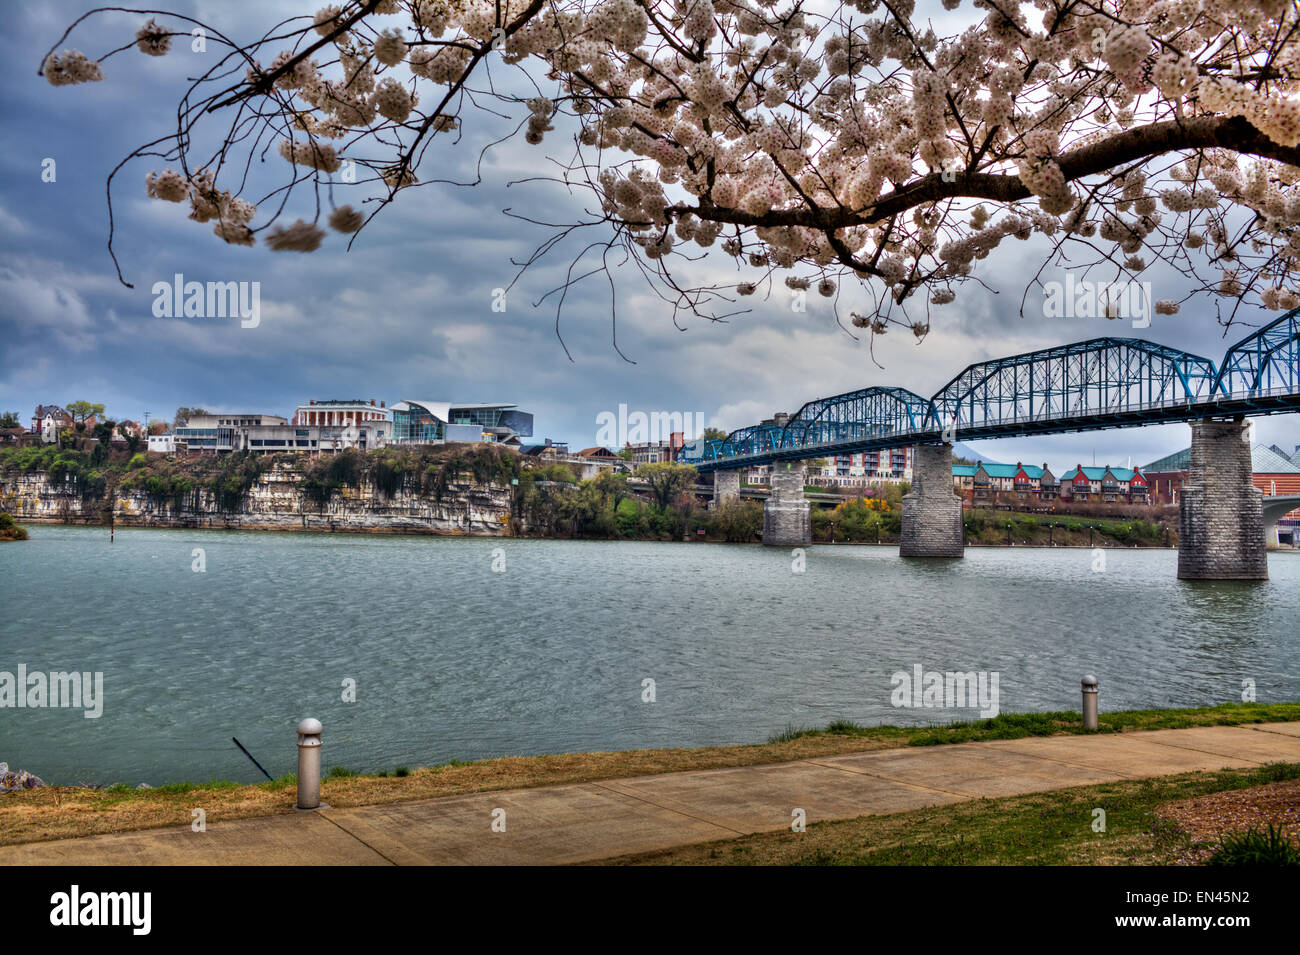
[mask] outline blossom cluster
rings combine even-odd
[[[254,245],[254,237],[248,225],[256,213],[256,206],[232,194],[227,190],[218,190],[212,171],[202,170],[191,176],[189,182],[190,218],[199,222],[217,221],[212,232],[228,243],[242,245]]]
[[[294,164],[306,166],[325,172],[335,172],[340,168],[341,160],[335,148],[328,144],[315,141],[300,141],[285,139],[279,143],[278,150],[282,157]]]
[[[492,93],[519,106],[523,139],[537,146],[558,128],[576,137],[580,165],[613,226],[660,267],[687,244],[709,249],[727,229],[723,250],[743,269],[799,271],[792,279],[830,298],[845,292],[843,276],[881,283],[895,302],[922,291],[929,305],[951,304],[965,280],[1007,237],[1081,243],[1132,273],[1160,260],[1213,274],[1203,284],[1236,297],[1256,287],[1266,308],[1293,301],[1300,264],[1300,168],[1286,161],[1300,145],[1300,11],[1287,0],[1104,0],[1067,6],[1042,0],[973,0],[981,19],[955,36],[940,37],[909,1],[847,0],[830,14],[791,0],[556,0],[532,12],[524,0],[386,0],[363,16],[357,0],[340,0],[311,14],[301,42],[278,50],[265,68],[253,58],[246,79],[303,136],[277,131],[283,158],[328,176],[341,167],[339,140],[368,137],[397,152],[373,166],[391,192],[418,181],[399,132],[452,130],[467,118],[466,76],[485,64],[541,65],[528,98]],[[146,181],[150,197],[211,205],[221,237],[242,242],[248,220],[214,188],[165,172]],[[1276,147],[1241,156],[1222,137],[1217,147],[1168,145],[1168,122],[1244,120]],[[100,80],[100,65],[72,50],[46,59],[45,74],[55,86]],[[152,56],[166,52],[170,32],[151,19],[136,33],[137,48]],[[273,248],[306,249],[319,241],[314,224],[274,232]],[[329,222],[342,232],[364,220],[345,206]],[[1234,207],[1250,212],[1245,233],[1228,225]],[[736,291],[752,295],[759,277],[742,273]],[[420,115],[421,92],[439,105]]]
[[[171,38],[167,30],[151,18],[136,34],[136,43],[139,50],[147,55],[158,57],[164,55],[170,50]]]
[[[44,75],[51,85],[60,86],[102,81],[103,75],[99,64],[91,60],[79,51],[71,50],[58,55],[51,54],[46,60],[43,66]]]

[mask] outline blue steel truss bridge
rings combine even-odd
[[[680,460],[704,471],[731,470],[758,465],[898,447],[980,439],[1146,426],[1158,423],[1300,411],[1300,308],[1286,313],[1229,348],[1218,365],[1210,359],[1139,338],[1104,337],[972,364],[928,399],[902,387],[872,387],[807,402],[783,424],[762,424],[736,430],[722,440],[701,439],[687,446]]]

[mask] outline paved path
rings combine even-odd
[[[1273,761],[1300,761],[1300,722],[1084,736],[1066,736],[894,749],[750,767],[707,770],[446,797],[421,801],[218,822],[195,834],[187,826],[0,847],[0,865],[221,864],[545,864],[572,863],[787,828],[794,808],[803,808],[808,822],[890,813],[987,797],[999,797],[1126,779],[1201,770],[1254,767]],[[492,831],[493,810],[506,810],[506,833]]]

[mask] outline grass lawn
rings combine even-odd
[[[1169,802],[1300,778],[1300,763],[1275,763],[1252,770],[1200,772],[1102,784],[1043,793],[977,801],[845,821],[814,823],[801,833],[786,830],[608,860],[599,864],[798,865],[1174,865],[1205,854],[1195,838],[1156,810]],[[1094,831],[1095,809],[1105,810],[1105,832]]]
[[[666,749],[503,758],[473,762],[457,762],[381,775],[356,775],[336,766],[322,783],[322,800],[335,808],[383,804],[475,792],[581,782],[689,770],[746,766],[891,748],[1083,732],[1080,713],[1058,712],[1034,714],[1006,714],[987,720],[936,727],[862,727],[840,720],[821,730],[789,728],[762,744],[691,749]],[[0,844],[12,844],[190,823],[192,808],[202,806],[209,822],[293,812],[297,780],[288,775],[280,780],[250,786],[231,782],[181,783],[141,790],[120,786],[96,789],[58,786],[0,795]],[[1238,704],[1183,709],[1126,711],[1100,715],[1100,731],[1107,733],[1189,727],[1300,720],[1300,703]]]

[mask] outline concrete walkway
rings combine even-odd
[[[1255,767],[1271,761],[1300,761],[1300,722],[1084,736],[1065,736],[895,749],[741,768],[692,771],[605,781],[445,797],[429,800],[212,823],[205,833],[194,833],[187,826],[0,847],[0,865],[227,864],[381,865],[386,864],[547,864],[572,863],[789,828],[793,809],[804,809],[808,823],[904,811],[986,797],[998,797],[1187,771]],[[506,832],[492,830],[493,812],[505,809]]]

